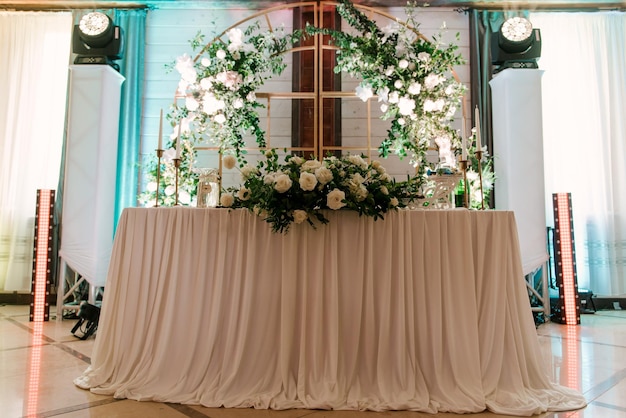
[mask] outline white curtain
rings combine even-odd
[[[579,287],[587,288],[600,295],[622,295],[626,293],[626,12],[598,12],[594,13],[533,13],[530,17],[535,27],[540,28],[542,36],[542,54],[538,65],[545,71],[543,82],[543,100],[544,145],[548,224],[553,226],[552,205],[552,193],[569,191],[572,195],[576,257]]]
[[[0,12],[0,112],[0,291],[29,291],[32,273],[33,229],[37,189],[57,189],[62,148],[72,25],[72,13],[14,12]]]

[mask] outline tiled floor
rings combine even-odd
[[[402,411],[381,413],[350,411],[289,410],[285,411],[230,409],[213,409],[201,407],[114,399],[110,397],[97,395],[75,387],[72,382],[89,365],[94,339],[80,341],[70,333],[76,320],[52,321],[38,324],[29,322],[28,306],[0,306],[0,418],[24,417],[61,417],[68,418],[91,417],[129,417],[258,418],[262,417],[279,418],[323,418],[364,418],[387,417],[395,418],[460,417],[453,414],[430,414]],[[555,382],[581,390],[590,404],[582,411],[542,414],[541,418],[558,417],[626,418],[626,311],[606,311],[584,316],[580,326],[566,326],[555,324],[543,324],[538,329],[539,340],[551,367],[551,373]],[[501,417],[490,413],[480,413],[469,417]]]

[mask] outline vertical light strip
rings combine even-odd
[[[560,322],[569,325],[575,325],[580,324],[580,311],[579,296],[577,286],[577,280],[573,228],[571,200],[571,194],[567,193],[555,193],[553,197],[555,232],[554,246],[555,250],[555,263],[557,282],[559,289],[559,300]]]
[[[50,290],[50,273],[52,242],[52,221],[54,201],[54,190],[37,190],[34,242],[33,271],[31,287],[30,321],[39,322],[49,320],[49,308],[48,297]]]
[[[30,358],[28,382],[25,410],[26,412],[25,416],[31,417],[37,415],[41,381],[41,366],[43,339],[43,321],[36,321],[33,326],[32,339],[30,350]]]
[[[565,355],[566,361],[566,369],[567,376],[565,385],[570,388],[574,389],[581,390],[580,384],[581,380],[579,363],[580,365],[579,354],[579,328],[574,326],[567,326],[567,336],[564,341],[566,353]]]

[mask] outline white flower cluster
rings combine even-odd
[[[396,183],[378,160],[369,164],[359,155],[349,155],[339,158],[332,156],[321,160],[305,160],[301,157],[288,155],[284,164],[278,164],[276,151],[271,150],[266,152],[266,161],[256,166],[244,165],[240,170],[244,183],[242,187],[228,190],[222,194],[220,202],[223,207],[244,207],[263,217],[272,224],[275,231],[285,232],[291,223],[301,223],[307,220],[312,226],[315,219],[325,224],[324,209],[337,210],[345,208],[377,218],[389,210],[399,207],[402,199],[411,198],[410,184],[406,183]],[[235,166],[234,156],[226,155],[223,160],[226,168]]]

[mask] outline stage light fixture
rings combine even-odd
[[[115,25],[109,16],[100,12],[92,12],[83,16],[78,25],[74,25],[73,36],[73,51],[77,56],[74,61],[74,64],[103,64],[110,65],[119,70],[119,67],[113,61],[120,59],[122,50],[122,32],[120,27]]]
[[[540,56],[541,52],[541,41],[540,30],[533,27],[530,21],[524,17],[516,16],[508,19],[503,23],[498,31],[492,34],[491,42],[492,64],[496,66],[494,73],[498,72],[506,68],[538,68],[537,60]]]

